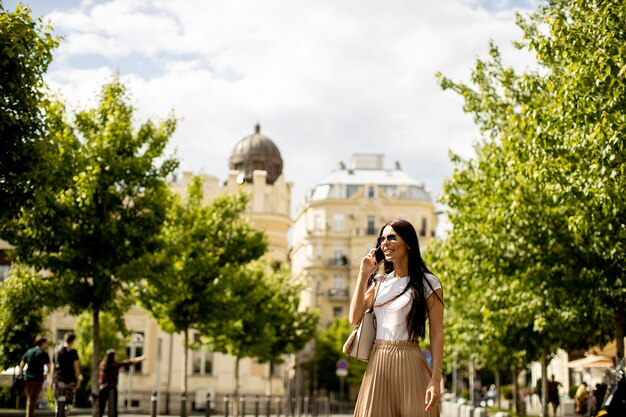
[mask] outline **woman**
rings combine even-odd
[[[99,416],[102,417],[108,400],[109,402],[109,408],[114,407],[116,411],[113,415],[117,416],[117,386],[120,367],[128,368],[128,367],[144,360],[145,356],[141,356],[118,362],[115,359],[115,349],[110,349],[106,351],[106,356],[101,362],[99,368]],[[114,398],[110,398],[111,394]],[[108,415],[111,415],[110,410]]]
[[[441,370],[443,355],[443,307],[441,283],[426,267],[420,255],[418,240],[414,227],[405,220],[394,220],[383,226],[377,242],[384,254],[384,273],[373,276],[379,266],[376,261],[374,247],[362,260],[354,294],[350,306],[349,319],[354,324],[358,324],[366,310],[374,306],[377,326],[376,337],[359,393],[354,413],[354,417],[432,417],[439,416],[438,402],[440,398]],[[425,325],[428,318],[433,366],[431,370],[419,346],[419,339],[425,338]]]

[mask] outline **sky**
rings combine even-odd
[[[285,180],[293,183],[292,213],[300,206],[305,195],[343,161],[348,165],[353,153],[384,153],[385,167],[392,168],[397,160],[410,177],[425,184],[437,201],[444,182],[453,172],[448,152],[471,158],[474,143],[481,136],[470,115],[463,113],[463,100],[453,92],[442,90],[434,74],[438,72],[456,81],[468,81],[477,58],[486,58],[490,39],[501,49],[505,63],[521,71],[533,65],[532,56],[513,47],[512,42],[521,40],[521,31],[515,24],[515,12],[527,15],[538,6],[540,0],[186,0],[25,0],[35,16],[42,16],[63,38],[45,78],[52,90],[72,108],[94,107],[100,87],[118,70],[123,82],[128,86],[139,123],[173,115],[180,121],[167,150],[180,160],[180,169],[227,179],[228,160],[236,143],[254,131],[255,124],[260,123],[262,133],[273,140],[282,154]],[[13,9],[18,1],[4,1],[5,9]]]

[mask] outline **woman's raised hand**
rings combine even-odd
[[[366,256],[362,258],[360,268],[364,275],[367,276],[371,275],[372,273],[376,271],[379,265],[380,264],[376,262],[375,253],[376,248],[372,248]]]

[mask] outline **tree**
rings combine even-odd
[[[222,282],[225,305],[229,312],[227,319],[209,323],[209,326],[201,326],[200,330],[207,336],[208,344],[212,350],[232,355],[236,358],[235,367],[235,382],[234,397],[239,398],[239,361],[245,357],[257,359],[261,363],[270,362],[275,364],[282,363],[284,354],[299,352],[314,335],[318,318],[317,314],[306,311],[299,311],[301,286],[292,284],[289,271],[285,269],[275,270],[264,261],[256,261],[244,266],[234,273],[229,279]],[[256,308],[245,308],[253,305]]]
[[[549,72],[543,76],[532,77],[533,87],[543,91],[549,105],[544,108],[523,109],[527,125],[524,132],[534,131],[540,144],[532,155],[540,161],[551,160],[557,162],[538,164],[536,175],[544,177],[549,195],[559,204],[572,208],[566,224],[572,235],[572,245],[577,247],[576,260],[582,269],[591,270],[602,293],[602,299],[613,309],[618,358],[624,357],[624,311],[626,300],[625,263],[626,249],[622,243],[626,236],[625,183],[623,175],[626,165],[623,140],[626,129],[626,55],[624,48],[626,35],[622,29],[626,16],[626,4],[600,1],[580,2],[559,0],[543,7],[528,22],[520,21],[520,26],[524,31],[528,49],[535,52],[538,62]],[[547,22],[547,30],[541,30]]]
[[[19,364],[23,354],[28,348],[32,347],[37,336],[44,334],[43,320],[48,311],[46,305],[50,294],[49,290],[50,284],[45,281],[31,268],[20,265],[13,265],[9,277],[0,283],[0,368],[7,369]]]
[[[626,8],[607,2],[554,1],[542,7],[527,20],[518,19],[526,43],[517,45],[535,53],[539,68],[520,74],[503,66],[498,49],[491,45],[489,61],[477,61],[470,86],[442,78],[442,86],[453,90],[465,97],[465,110],[473,114],[484,135],[484,140],[476,146],[477,158],[466,161],[454,156],[455,174],[446,184],[445,201],[450,207],[453,230],[442,249],[455,265],[449,268],[450,288],[462,298],[475,286],[483,291],[486,302],[480,309],[484,332],[503,341],[513,336],[526,353],[539,352],[543,364],[556,346],[571,348],[602,344],[615,334],[619,352],[623,356],[624,264],[624,182],[618,173],[624,170],[623,145],[625,82],[624,34],[621,30]],[[614,311],[614,327],[608,330],[606,304]],[[463,286],[460,281],[468,278],[475,283]]]
[[[244,194],[234,196],[228,195],[217,198],[209,205],[203,205],[201,178],[195,177],[188,191],[188,199],[183,203],[175,196],[161,235],[162,247],[146,259],[146,266],[143,270],[145,278],[137,288],[139,298],[144,306],[156,319],[164,330],[171,332],[182,332],[184,339],[184,352],[183,369],[187,370],[189,341],[189,330],[229,320],[228,313],[239,314],[241,310],[232,311],[225,301],[229,296],[222,291],[233,275],[238,272],[241,266],[263,255],[267,247],[263,233],[252,228],[242,217],[248,200]],[[182,390],[185,397],[187,392],[187,376],[185,372]]]
[[[0,228],[9,219],[15,216],[25,204],[30,204],[33,193],[50,181],[47,170],[50,150],[55,147],[46,138],[47,115],[45,109],[48,105],[46,95],[47,89],[43,80],[43,76],[52,60],[52,52],[58,44],[58,38],[52,36],[51,28],[44,25],[41,18],[33,19],[30,10],[22,5],[17,5],[14,11],[6,11],[0,2],[0,136],[2,140],[0,152]]]
[[[164,156],[164,149],[177,124],[172,118],[156,123],[148,120],[137,129],[133,127],[134,108],[130,105],[125,87],[116,75],[112,81],[103,86],[97,107],[77,112],[73,124],[65,124],[60,108],[50,135],[54,140],[60,157],[53,169],[70,172],[72,181],[62,182],[51,192],[40,193],[38,204],[23,210],[19,218],[11,227],[11,241],[14,245],[17,260],[49,272],[51,280],[54,284],[54,296],[50,301],[53,306],[69,306],[72,314],[90,311],[93,319],[93,335],[92,392],[96,402],[93,413],[97,413],[97,373],[99,352],[99,315],[101,311],[123,311],[129,306],[128,285],[137,277],[132,272],[139,259],[157,248],[159,234],[167,211],[168,191],[165,179],[176,167],[176,162]]]
[[[336,317],[330,327],[319,333],[316,339],[316,347],[312,373],[313,377],[317,379],[317,386],[322,387],[330,391],[340,392],[340,378],[336,375],[337,363],[340,359],[348,361],[348,375],[346,379],[348,386],[360,386],[367,363],[351,358],[346,357],[342,351],[343,346],[354,326],[353,327],[347,319],[338,319]]]

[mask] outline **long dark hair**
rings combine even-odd
[[[426,266],[420,254],[419,244],[416,231],[412,224],[405,220],[397,219],[389,222],[382,226],[380,230],[379,236],[382,236],[385,227],[390,226],[402,239],[408,246],[408,270],[409,282],[401,294],[411,290],[412,305],[407,317],[407,323],[409,339],[424,339],[425,335],[425,326],[427,315],[427,307],[425,297],[424,284],[429,285],[434,294],[439,298],[439,295],[435,292],[430,283],[426,278],[426,274],[432,274]],[[384,272],[388,274],[393,271],[393,263],[384,260]]]
[[[107,349],[104,359],[100,363],[100,370],[102,374],[102,377],[109,381],[116,378],[117,374],[115,366],[115,349]]]

